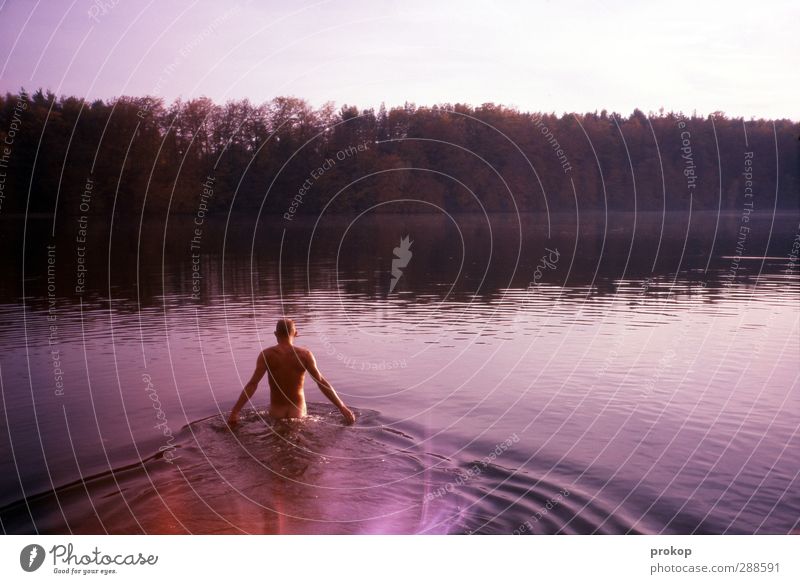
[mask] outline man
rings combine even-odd
[[[241,409],[254,394],[261,379],[267,372],[270,389],[270,402],[269,415],[274,419],[295,418],[303,418],[307,413],[303,387],[305,372],[309,373],[325,396],[339,409],[348,424],[355,422],[355,416],[340,399],[331,385],[318,370],[314,356],[308,349],[293,345],[297,334],[293,319],[283,318],[277,322],[275,333],[277,344],[262,351],[258,357],[255,371],[249,381],[245,386],[228,419],[229,426],[234,427],[238,422],[238,416]]]

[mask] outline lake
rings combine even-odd
[[[682,214],[487,215],[381,214],[374,211],[355,217],[293,218],[225,215],[152,217],[3,217],[5,276],[0,284],[2,415],[0,419],[0,518],[5,533],[741,533],[797,533],[800,519],[800,280],[797,267],[798,215]],[[312,382],[305,385],[310,417],[276,424],[265,417],[269,394],[264,381],[235,432],[223,423],[282,314],[296,319],[300,344],[313,350],[321,369],[359,419],[349,428]]]

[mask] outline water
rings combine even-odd
[[[207,218],[192,251],[194,216],[88,219],[85,255],[78,259],[78,218],[53,218],[4,219],[5,276],[0,285],[0,378],[2,382],[0,519],[5,533],[786,533],[797,531],[800,514],[800,390],[800,281],[792,253],[799,217],[765,215],[751,219],[746,240],[740,241],[741,215],[603,214],[580,216],[493,216],[370,215],[319,220],[216,216]],[[301,344],[314,350],[321,369],[360,418],[350,429],[312,383],[305,386],[311,417],[302,421],[272,423],[264,417],[269,392],[262,385],[235,433],[223,423],[281,314],[296,318]],[[390,294],[393,251],[409,235],[411,256]]]

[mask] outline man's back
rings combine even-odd
[[[303,388],[307,360],[309,352],[307,349],[293,345],[284,345],[278,344],[264,350],[261,355],[267,368],[270,391],[270,416],[277,418],[296,418],[303,417],[306,413],[306,406]]]

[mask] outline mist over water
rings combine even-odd
[[[798,233],[798,215],[754,216],[746,242],[740,242],[740,214],[442,215],[367,214],[354,220],[217,216],[208,219],[198,250],[192,250],[192,216],[90,223],[83,275],[74,249],[78,223],[50,238],[51,219],[6,220],[10,263],[0,286],[0,342],[2,391],[0,520],[6,533],[153,533],[788,533],[798,529],[800,278],[791,252]],[[259,350],[272,343],[273,322],[284,313],[298,322],[299,344],[313,350],[321,370],[360,419],[348,428],[311,382],[305,386],[311,417],[302,421],[272,423],[264,415],[269,393],[264,382],[235,432],[223,420],[253,370]],[[392,274],[398,246],[410,252],[398,276]]]

